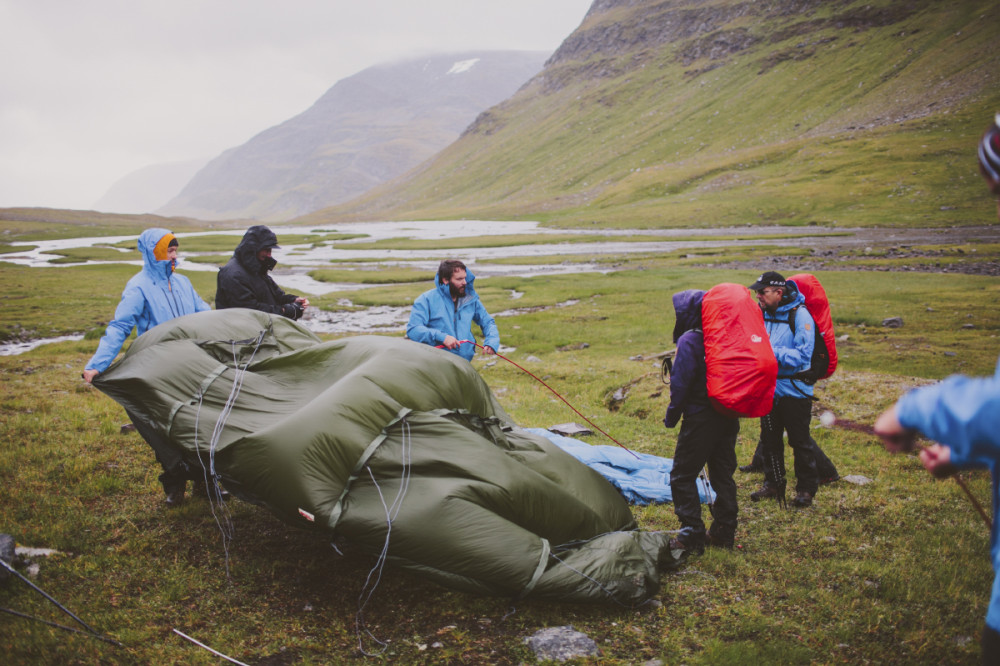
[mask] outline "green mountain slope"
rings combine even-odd
[[[558,225],[596,224],[631,227],[804,224],[935,226],[995,222],[976,170],[974,144],[1000,105],[1000,6],[993,0],[883,0],[667,1],[596,0],[579,29],[569,36],[536,77],[509,100],[481,114],[456,143],[403,177],[348,203],[299,218],[303,223],[352,219],[531,218]]]

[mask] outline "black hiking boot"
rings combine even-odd
[[[165,502],[168,507],[171,508],[177,507],[183,504],[185,495],[186,486],[186,482],[182,482],[178,484],[172,484],[168,486],[164,486],[164,491],[166,495]]]
[[[813,494],[803,491],[797,491],[795,498],[791,502],[792,506],[799,508],[805,508],[811,506],[813,502]]]
[[[751,493],[750,498],[752,502],[757,502],[763,499],[777,499],[782,498],[783,494],[779,487],[769,482],[765,481],[763,485],[755,492]]]
[[[230,493],[222,487],[222,485],[216,481],[210,479],[207,483],[203,480],[195,480],[193,484],[192,494],[198,496],[205,497],[213,501],[227,501],[230,497]]]
[[[755,465],[751,463],[751,464],[741,466],[738,468],[740,472],[747,473],[759,473],[763,472],[763,467],[760,465]]]
[[[840,476],[839,473],[835,473],[831,476],[818,478],[818,485],[824,485],[834,483],[840,480]]]
[[[733,550],[735,545],[735,540],[733,536],[725,536],[721,534],[717,534],[710,530],[706,535],[706,546],[714,548]]]
[[[678,535],[670,540],[670,546],[671,550],[683,550],[692,555],[699,555],[703,554],[705,546],[705,536],[694,532],[690,526],[682,529]]]

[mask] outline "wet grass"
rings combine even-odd
[[[119,432],[127,417],[117,404],[80,381],[79,373],[97,343],[93,340],[51,344],[18,357],[0,357],[0,528],[23,545],[56,548],[64,554],[40,559],[39,585],[98,630],[122,642],[122,648],[10,616],[0,623],[0,635],[8,663],[79,664],[216,664],[219,660],[173,634],[175,628],[248,664],[410,663],[519,664],[534,660],[522,639],[545,627],[570,624],[597,640],[603,655],[587,663],[634,664],[656,658],[666,663],[711,664],[780,663],[974,663],[992,575],[987,557],[988,531],[954,482],[932,481],[913,456],[890,456],[871,438],[852,431],[815,427],[814,436],[844,475],[861,475],[873,481],[863,486],[842,481],[822,489],[813,508],[798,513],[748,501],[760,478],[738,475],[741,521],[736,552],[710,551],[676,574],[665,575],[656,603],[637,609],[479,598],[441,588],[388,567],[364,613],[371,636],[356,633],[354,619],[373,557],[340,543],[340,555],[323,535],[288,529],[263,509],[233,500],[228,507],[235,532],[227,550],[207,502],[195,499],[176,511],[164,509],[152,453],[136,434]],[[489,310],[522,312],[497,321],[508,357],[541,378],[620,443],[634,450],[672,457],[677,432],[661,426],[669,389],[661,383],[655,354],[672,348],[672,292],[724,282],[749,283],[761,270],[781,265],[773,250],[735,250],[700,256],[760,263],[743,271],[691,266],[687,253],[620,258],[611,273],[479,279],[476,286]],[[820,407],[845,418],[868,424],[906,388],[954,373],[990,374],[1000,351],[1000,278],[938,274],[829,271],[819,274],[830,295],[841,360],[837,375],[819,385]],[[95,266],[28,269],[0,263],[0,319],[9,330],[57,333],[101,328],[134,266]],[[501,359],[478,357],[473,362],[505,408],[524,427],[583,420],[540,384]],[[16,580],[0,588],[1,606],[66,623],[52,607]],[[354,303],[407,303],[430,284],[425,274],[422,282],[349,292]],[[676,529],[671,505],[634,508],[644,529]],[[738,443],[739,462],[747,462],[757,441],[757,422],[744,419]],[[981,502],[989,503],[988,475],[970,473],[966,480]],[[203,297],[213,294],[215,274],[189,273]],[[899,316],[902,328],[885,328],[883,319]],[[622,386],[630,387],[623,401],[611,399]],[[337,295],[315,298],[325,308]],[[615,445],[596,435],[587,442]]]
[[[47,263],[54,264],[63,264],[84,263],[88,261],[141,261],[143,256],[136,250],[124,251],[107,246],[94,246],[82,248],[71,248],[51,251],[46,254],[56,255],[60,258],[51,260]]]

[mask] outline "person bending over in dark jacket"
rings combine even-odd
[[[216,309],[241,307],[284,316],[296,320],[300,318],[309,303],[308,299],[284,292],[268,274],[278,263],[271,256],[272,249],[279,247],[276,235],[266,226],[256,225],[250,227],[235,250],[233,256],[219,272],[217,279]]]
[[[686,290],[673,295],[676,318],[673,337],[677,347],[670,374],[670,400],[664,420],[665,427],[671,428],[681,421],[670,478],[674,509],[682,528],[677,538],[671,541],[671,547],[683,549],[694,554],[702,553],[705,545],[733,548],[737,523],[737,489],[733,476],[737,466],[735,447],[739,428],[739,419],[723,415],[712,408],[707,391],[707,372],[701,310],[705,292],[700,290]],[[698,474],[707,463],[711,485],[716,494],[713,512],[714,522],[707,534],[701,516],[701,504],[697,486]]]

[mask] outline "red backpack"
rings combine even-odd
[[[795,283],[804,298],[806,309],[814,319],[816,338],[810,369],[797,374],[796,378],[811,384],[832,375],[837,367],[838,359],[829,302],[825,290],[814,275],[806,273],[793,275],[787,279]],[[789,322],[793,321],[795,313],[790,313]]]
[[[702,303],[702,320],[706,357],[708,394],[716,410],[729,416],[758,417],[766,415],[771,411],[778,369],[778,365],[770,345],[761,310],[745,286],[724,282],[712,288],[705,294]]]

